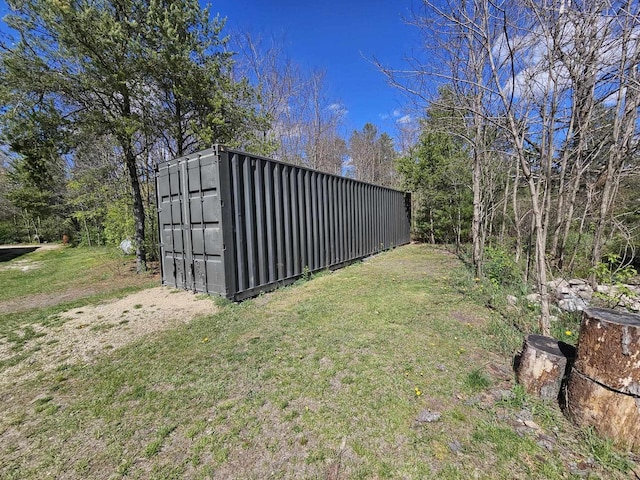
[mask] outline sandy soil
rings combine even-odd
[[[28,341],[23,348],[23,352],[32,351],[28,358],[5,370],[0,378],[0,384],[21,382],[42,371],[50,371],[63,364],[72,364],[80,362],[91,362],[102,353],[117,349],[148,335],[188,323],[196,316],[215,313],[217,308],[211,299],[197,296],[190,292],[162,287],[158,287],[138,292],[118,300],[83,307],[58,314],[62,323],[54,327],[46,327],[38,324],[31,326],[41,336]],[[0,360],[6,360],[16,355],[7,341],[0,341]]]

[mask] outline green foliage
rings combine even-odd
[[[52,166],[65,166],[62,157],[74,158],[84,144],[109,138],[111,153],[118,157],[111,169],[124,165],[133,200],[128,202],[134,215],[136,240],[141,248],[139,266],[144,269],[144,248],[148,243],[143,232],[146,219],[143,192],[149,179],[146,154],[156,146],[176,157],[218,142],[250,144],[255,122],[261,121],[253,108],[255,94],[245,80],[237,81],[233,74],[233,60],[222,35],[223,21],[211,18],[209,10],[201,7],[197,0],[176,1],[116,0],[70,2],[26,0],[12,3],[5,21],[17,35],[0,52],[0,105],[0,126],[4,139],[19,156],[32,183],[21,181],[10,200],[31,217],[30,226],[52,214],[45,209],[58,204],[57,192],[51,188]],[[100,179],[87,170],[75,173],[69,182],[71,215],[85,243],[99,243],[104,221],[111,242],[123,232],[130,233],[130,217],[120,210],[124,201],[102,188]],[[116,211],[122,216],[123,225],[116,226]]]
[[[480,367],[471,371],[466,377],[464,381],[465,386],[473,392],[478,392],[483,390],[487,388],[491,385],[491,381],[486,375]]]
[[[621,284],[625,283],[636,275],[637,275],[637,271],[631,265],[622,265],[621,260],[619,255],[614,253],[609,253],[604,256],[604,261],[598,262],[595,267],[593,267],[590,273],[595,274],[597,282],[603,284]]]
[[[0,221],[0,244],[25,243],[29,241],[29,238],[16,222],[15,220],[11,219],[7,220]]]
[[[610,469],[625,472],[629,471],[633,467],[633,463],[627,458],[619,454],[615,449],[611,440],[604,439],[597,435],[591,427],[583,431],[583,440],[589,450],[595,459],[603,466]]]
[[[570,231],[567,238],[566,252],[571,252],[572,260],[571,270],[570,274],[578,278],[587,278],[589,275],[589,270],[592,268],[589,260],[593,243],[593,232],[588,231],[582,232],[577,232],[577,225],[576,228]]]
[[[126,198],[115,201],[108,205],[106,210],[106,214],[104,222],[104,235],[107,244],[117,246],[125,239],[133,239],[135,232],[135,224],[132,211],[132,207],[130,199]]]
[[[12,223],[17,231],[8,236],[21,238],[27,241],[58,241],[62,233],[61,225],[65,212],[63,199],[64,193],[63,171],[49,164],[44,171],[34,170],[32,163],[25,157],[13,158],[7,171],[7,183],[5,197],[19,214],[14,214]]]
[[[485,252],[485,259],[483,271],[488,278],[497,285],[514,286],[522,283],[522,273],[519,267],[515,262],[512,254],[501,247],[486,247]]]
[[[557,320],[551,323],[551,336],[564,342],[570,344],[575,345],[577,344],[581,321],[581,312],[568,312],[560,311],[557,316]]]
[[[594,298],[598,300],[608,308],[614,308],[625,304],[625,298],[633,298],[636,294],[626,284],[629,280],[637,275],[637,270],[630,265],[623,265],[619,255],[613,253],[609,253],[604,256],[604,261],[598,262],[589,272],[594,274],[598,283],[609,285],[610,289],[606,292],[599,291],[594,293]]]
[[[397,169],[402,181],[402,187],[412,192],[412,199],[416,208],[414,220],[414,237],[420,240],[438,243],[453,243],[457,245],[468,240],[473,212],[471,182],[471,171],[469,167],[469,158],[463,142],[451,132],[454,128],[450,128],[452,121],[450,114],[437,107],[432,107],[428,113],[429,117],[422,124],[423,131],[418,143],[411,153],[397,161]],[[446,91],[440,92],[445,103]]]

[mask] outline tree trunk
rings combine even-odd
[[[567,390],[567,398],[566,413],[578,426],[592,426],[598,434],[612,439],[617,446],[639,452],[640,446],[640,400],[636,397],[620,393],[605,387],[583,375],[575,367],[570,374]]]
[[[567,390],[567,415],[580,426],[593,426],[599,434],[611,438],[617,445],[640,452],[640,315],[622,313],[607,309],[594,308],[583,311],[576,361],[569,379]]]
[[[145,236],[145,218],[144,207],[136,165],[136,158],[130,145],[124,145],[125,162],[131,183],[133,199],[133,208],[135,227],[135,231],[136,265],[136,269],[138,273],[146,271],[147,268],[146,263]]]
[[[84,223],[85,231],[87,235],[87,242],[89,247],[91,247],[90,231],[89,231],[86,219],[86,217],[83,218]]]
[[[567,365],[575,356],[575,350],[572,346],[549,337],[537,335],[527,335],[524,342],[523,349],[517,369],[516,374],[517,381],[522,385],[528,393],[539,397],[545,400],[557,400],[562,382],[565,375]]]
[[[132,136],[127,133],[122,133],[120,137],[120,142],[125,158],[125,163],[131,184],[133,200],[133,209],[135,228],[134,240],[136,251],[136,271],[140,273],[147,270],[146,260],[145,237],[145,210],[140,185],[136,162],[136,157],[132,143]],[[123,99],[123,118],[130,119],[133,117],[129,92],[125,90],[121,92]]]
[[[609,160],[607,167],[607,172],[605,178],[605,182],[601,197],[597,220],[593,238],[593,242],[591,254],[591,266],[594,267],[601,261],[602,253],[602,249],[604,245],[604,233],[607,222],[608,213],[611,203],[612,185],[614,173],[613,163]],[[595,272],[592,272],[589,278],[591,286],[595,289],[597,284]]]
[[[568,239],[571,229],[571,225],[573,221],[574,212],[577,195],[580,186],[581,176],[579,171],[574,178],[569,200],[568,212],[566,214],[564,221],[563,230],[559,246],[555,249],[558,269],[563,270],[566,247]]]
[[[640,396],[640,315],[617,312],[612,310],[596,308],[591,308],[584,311],[580,331],[577,359],[574,368],[591,379],[610,388],[619,392],[636,396]]]
[[[477,150],[478,146],[477,143],[474,149],[473,172],[473,210],[472,231],[473,253],[472,261],[475,269],[475,273],[477,277],[481,277],[482,273],[483,251],[484,247],[482,231],[482,203],[481,181],[482,169],[480,156]]]
[[[507,208],[509,201],[510,177],[510,169],[507,174],[507,177],[503,199],[501,224],[499,238],[500,244],[504,244],[504,242],[506,227]]]
[[[581,243],[587,216],[592,202],[593,192],[593,186],[587,186],[586,193],[586,200],[578,231],[578,235],[571,257],[568,268],[569,273],[573,271],[577,254]]]
[[[521,233],[522,218],[520,218],[517,199],[518,190],[520,174],[520,169],[516,164],[512,196],[512,206],[515,229],[515,235],[516,239],[515,248],[515,261],[518,265],[522,256],[522,231]]]
[[[433,213],[432,209],[429,209],[430,229],[430,238],[431,244],[435,244],[434,226]]]

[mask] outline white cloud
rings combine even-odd
[[[332,103],[326,108],[330,111],[338,115],[343,116],[347,115],[348,111],[342,104],[338,103]]]
[[[504,35],[497,39],[491,52],[497,65],[508,63],[510,51],[515,51],[515,78],[505,78],[503,88],[508,92],[512,90],[515,98],[526,98],[539,99],[557,86],[560,89],[568,90],[572,88],[572,81],[569,69],[581,68],[576,62],[581,58],[576,49],[585,47],[574,42],[577,34],[581,35],[589,25],[582,24],[587,20],[570,14],[568,9],[561,17],[558,38],[549,38],[548,33],[540,28],[536,28],[525,34],[513,36],[510,40],[511,45],[509,50]],[[596,55],[598,64],[597,83],[604,82],[611,83],[604,79],[617,68],[622,57],[624,46],[616,31],[615,24],[610,16],[603,15],[596,20],[597,26],[593,45],[597,45]],[[634,42],[640,41],[640,25],[632,33],[626,48],[635,48]],[[563,53],[563,61],[552,59],[552,48],[559,48]],[[616,96],[606,96],[605,103],[614,103]]]
[[[627,93],[627,87],[623,87],[614,91],[605,97],[602,102],[605,106],[610,108],[612,107],[616,107],[620,96],[624,99]]]
[[[401,117],[402,113],[400,109],[396,109],[392,112],[392,116],[395,118]]]
[[[401,117],[397,120],[396,119],[396,123],[403,125],[405,125],[411,123],[413,120],[412,116],[409,114],[408,114]]]

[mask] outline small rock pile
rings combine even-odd
[[[567,280],[561,279],[557,279],[546,283],[548,290],[552,292],[558,307],[562,310],[571,312],[582,311],[589,306],[594,292],[591,286],[585,280],[579,279],[573,279]]]
[[[582,279],[556,279],[546,283],[550,297],[555,303],[560,310],[571,312],[582,311],[590,306],[595,293],[618,301],[618,306],[630,312],[640,312],[640,286],[636,285],[598,285],[595,292],[588,282]],[[540,294],[534,293],[526,296],[527,301],[534,303],[540,303]],[[620,292],[621,288],[631,293],[630,296]],[[507,299],[511,305],[512,299]]]

